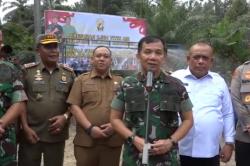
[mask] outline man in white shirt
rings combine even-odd
[[[234,146],[234,137],[235,133],[234,124],[234,117],[230,94],[227,86],[223,78],[219,74],[209,71],[210,68],[213,62],[213,49],[207,42],[198,42],[191,47],[188,53],[187,58],[188,68],[176,71],[171,75],[180,79],[184,84],[194,106],[193,109],[194,125],[187,135],[179,142],[179,151],[182,166],[220,166],[220,161],[225,162],[230,160]],[[222,134],[226,144],[220,150],[220,143]]]

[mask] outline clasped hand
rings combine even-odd
[[[102,138],[106,138],[112,135],[113,133],[114,132],[112,127],[110,123],[106,123],[108,124],[104,124],[99,127],[98,126],[94,126],[91,131],[90,134],[92,138],[97,138],[95,139]]]
[[[149,150],[149,155],[162,155],[170,151],[173,145],[171,141],[168,139],[159,139],[161,140],[156,140],[151,143],[151,148]],[[137,149],[141,152],[143,152],[144,141],[145,143],[144,139],[137,136],[136,136],[134,140],[134,144]]]

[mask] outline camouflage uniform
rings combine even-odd
[[[22,89],[23,89],[23,85],[20,81],[16,79],[17,77],[17,73],[16,75],[17,70],[15,69],[14,65],[6,61],[0,61],[0,117],[2,117],[6,112],[11,105],[11,104],[22,101],[27,100],[27,97]],[[17,165],[16,158],[16,137],[15,126],[16,125],[12,124],[5,128],[5,132],[3,136],[0,139],[0,165],[3,166],[8,166]]]
[[[185,89],[178,80],[172,77],[167,75],[162,72],[158,78],[154,81],[154,85],[152,90],[150,93],[150,103],[149,110],[150,108],[149,123],[149,142],[153,142],[154,140],[165,139],[169,138],[176,130],[178,127],[178,112],[183,111],[191,111],[192,105]],[[127,77],[123,81],[121,87],[117,95],[114,99],[112,103],[112,108],[119,110],[125,109],[125,119],[124,119],[126,126],[138,136],[144,138],[145,132],[145,122],[147,106],[147,99],[148,93],[144,87],[146,81],[144,76],[140,73]],[[178,146],[174,146],[171,151],[163,155],[153,156],[149,156],[149,165],[154,166],[179,166]],[[138,166],[142,165],[142,154],[132,145],[126,143],[124,144],[123,161],[123,165],[127,166]]]

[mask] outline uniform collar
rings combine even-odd
[[[170,81],[166,79],[166,76],[163,71],[161,71],[159,76],[155,79],[153,80],[156,81],[165,82],[166,83]],[[146,76],[143,72],[139,72],[138,71],[137,76],[138,81],[143,82],[143,83],[146,82]]]
[[[186,70],[185,71],[185,76],[183,76],[187,78],[190,77],[197,79],[201,79],[207,77],[213,78],[211,77],[213,77],[210,70],[208,72],[206,75],[200,78],[198,78],[191,73],[189,66],[188,66]]]
[[[95,70],[91,70],[90,74],[90,78],[98,78],[96,77],[103,78],[108,78],[112,79],[112,76],[110,70],[105,74],[103,75],[99,75]]]
[[[39,62],[38,68],[42,71],[47,70],[43,63],[41,62]],[[56,63],[56,68],[53,70],[55,70],[59,69],[59,65],[57,64]]]

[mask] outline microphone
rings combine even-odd
[[[152,90],[153,82],[153,72],[150,70],[148,70],[147,73],[146,87],[146,89],[148,92]]]

